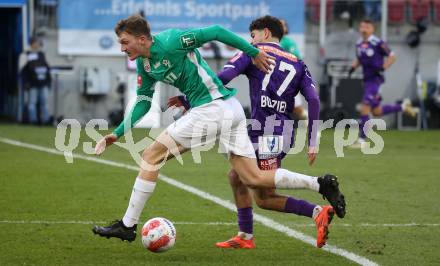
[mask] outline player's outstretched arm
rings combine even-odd
[[[118,140],[117,139],[123,135],[130,129],[148,112],[151,107],[151,98],[147,98],[143,100],[138,100],[138,101],[133,108],[129,114],[124,119],[120,124],[112,133],[105,136],[99,141],[95,147],[95,153],[98,155],[102,154],[105,151],[106,147],[111,145]]]
[[[152,98],[147,96],[144,98],[141,96],[140,98],[138,94],[137,102],[130,112],[113,132],[114,135],[118,138],[125,134],[127,131],[134,127],[137,122],[150,110],[151,106],[151,102]]]
[[[381,54],[387,58],[384,60],[384,64],[382,66],[382,71],[388,69],[396,60],[396,58],[395,54],[390,48],[387,43],[381,40],[379,47],[380,49]]]
[[[308,159],[309,165],[313,165],[316,159],[317,152],[318,146],[318,132],[317,121],[319,120],[320,104],[320,100],[318,95],[311,75],[306,65],[304,65],[304,71],[301,83],[301,93],[305,98],[308,104],[308,110],[309,114],[308,123]]]
[[[142,62],[138,59],[138,79],[137,100],[134,106],[130,112],[119,125],[111,134],[107,135],[102,139],[98,142],[95,148],[95,153],[98,155],[102,154],[105,150],[106,147],[114,143],[117,139],[123,135],[129,130],[150,110],[151,106],[152,97],[154,92],[152,89],[155,83],[155,81],[142,72]]]
[[[383,69],[385,70],[389,68],[396,60],[396,56],[392,53],[388,56],[387,56],[383,65]]]
[[[314,163],[316,159],[317,155],[317,151],[316,147],[309,147],[308,150],[308,162],[311,167]]]
[[[196,37],[199,41],[197,46],[201,46],[205,43],[212,41],[219,41],[242,51],[248,55],[252,57],[256,57],[260,51],[244,39],[234,33],[219,25],[212,25],[214,26],[205,27],[195,31]]]
[[[353,62],[351,67],[348,72],[348,77],[351,78],[351,76],[356,69],[360,66],[360,63],[358,59],[356,58]]]
[[[270,69],[270,66],[274,64],[275,58],[269,55],[265,52],[253,46],[241,37],[219,25],[215,25],[208,27],[199,29],[196,33],[196,37],[199,41],[199,47],[205,43],[216,40],[231,46],[238,49],[242,51],[248,55],[253,58],[255,65],[261,70],[266,73],[268,73]]]

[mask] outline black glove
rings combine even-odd
[[[348,74],[348,78],[351,78],[352,75],[355,70],[355,68],[353,66],[349,69]]]

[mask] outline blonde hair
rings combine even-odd
[[[147,38],[151,39],[150,27],[148,23],[142,16],[138,15],[133,15],[125,19],[123,19],[119,21],[116,25],[114,30],[115,30],[116,35],[118,36],[123,32],[125,32],[131,35],[138,37],[144,34]]]

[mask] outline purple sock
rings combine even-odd
[[[367,115],[362,115],[360,116],[359,133],[359,137],[365,139],[366,137],[366,132],[364,131],[364,127],[365,123],[369,120],[369,116]]]
[[[293,213],[299,215],[310,217],[312,217],[313,213],[313,209],[317,206],[304,200],[299,200],[292,197],[288,197],[284,210],[287,213]]]
[[[390,114],[388,113],[393,113],[402,111],[402,108],[400,104],[391,104],[389,105],[383,105],[382,107],[382,111],[383,115]]]
[[[237,214],[239,229],[240,231],[249,234],[253,234],[253,216],[252,207],[248,207],[246,208],[239,208],[237,209],[238,215]]]

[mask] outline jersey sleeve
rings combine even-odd
[[[317,136],[318,130],[317,125],[318,125],[315,121],[319,120],[320,104],[320,100],[318,94],[317,94],[315,85],[311,75],[306,65],[303,63],[303,74],[300,86],[301,86],[300,91],[305,98],[308,104],[309,121],[308,122],[308,143],[309,147],[316,147],[317,143]],[[313,126],[314,122],[316,125]]]
[[[143,70],[143,66],[142,59],[138,57],[137,62],[137,92],[136,90],[137,97],[136,102],[132,109],[129,113],[120,124],[113,132],[118,138],[125,134],[129,130],[150,110],[151,106],[152,97],[154,93],[154,85],[156,81],[152,78]]]
[[[225,85],[231,81],[233,79],[241,74],[244,74],[247,68],[251,62],[251,58],[247,55],[242,52],[239,52],[231,59],[226,63],[221,71],[217,74],[219,78],[222,82]]]
[[[209,27],[201,28],[197,28],[184,31],[177,31],[173,39],[176,38],[179,40],[174,40],[178,47],[176,47],[180,50],[192,50],[200,47],[204,44],[211,41],[219,41],[223,43],[231,46],[242,51],[251,57],[255,57],[259,53],[258,49],[239,36],[219,25],[214,25]]]
[[[379,44],[380,51],[382,55],[387,56],[393,55],[393,52],[389,47],[387,43],[381,40]]]

